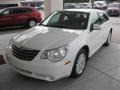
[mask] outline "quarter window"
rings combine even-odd
[[[1,13],[4,15],[9,15],[10,14],[10,10],[6,10]]]

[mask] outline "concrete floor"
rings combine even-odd
[[[119,29],[120,25],[118,19],[120,20],[120,18],[113,18],[112,20],[114,29],[112,41],[111,45],[108,47],[103,47],[91,58],[89,60],[86,67],[85,71],[81,77],[77,79],[66,78],[53,82],[48,82],[31,78],[24,76],[21,75],[17,73],[8,65],[7,64],[3,65],[0,66],[0,90],[49,90],[47,89],[52,90],[120,90],[120,61],[119,57],[120,53],[120,33]],[[9,38],[11,37],[6,33],[4,37],[9,37],[5,40],[9,40]],[[3,42],[3,44],[4,46],[8,44],[8,42]],[[1,41],[3,40],[2,36],[1,37]],[[12,33],[11,36],[14,34],[16,33]],[[20,30],[17,31],[20,32]],[[1,49],[2,51],[2,48]]]

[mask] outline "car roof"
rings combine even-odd
[[[104,11],[96,9],[65,9],[61,11],[65,11],[78,12],[83,12],[87,13],[96,12],[104,12]]]
[[[17,6],[13,7],[9,7],[4,9],[9,9],[20,8],[24,8],[35,9],[34,7],[26,6]]]

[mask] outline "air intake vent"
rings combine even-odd
[[[12,47],[12,51],[13,55],[19,59],[29,61],[33,60],[35,57],[39,52],[39,50],[31,50],[33,49],[29,50],[31,49],[19,48],[13,44]]]

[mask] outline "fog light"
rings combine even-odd
[[[46,79],[49,81],[52,81],[56,78],[52,75],[43,74],[35,73],[36,76]]]
[[[48,75],[47,78],[48,80],[52,81],[56,78],[54,76],[50,75]]]

